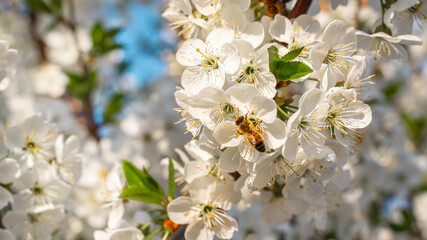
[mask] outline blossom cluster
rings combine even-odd
[[[264,207],[260,217],[269,224],[274,225],[288,221],[295,215],[308,214],[318,229],[325,229],[327,221],[327,211],[340,203],[339,195],[349,186],[350,173],[344,167],[352,156],[354,146],[363,141],[363,129],[369,125],[372,119],[371,107],[362,101],[371,98],[369,91],[372,76],[364,77],[366,66],[372,58],[407,59],[407,53],[401,44],[421,44],[421,39],[404,31],[393,31],[393,37],[381,31],[371,35],[348,26],[340,20],[331,21],[322,31],[319,22],[309,15],[303,14],[293,19],[278,14],[273,17],[251,15],[255,8],[250,1],[198,1],[172,0],[163,15],[184,39],[176,54],[176,60],[185,68],[181,77],[182,88],[178,88],[175,94],[177,104],[181,107],[175,110],[181,114],[187,130],[193,135],[193,140],[185,145],[185,149],[194,160],[185,162],[181,172],[180,183],[185,185],[185,196],[173,200],[168,206],[168,217],[177,224],[188,224],[185,234],[186,239],[212,239],[216,236],[222,239],[231,239],[238,226],[235,220],[225,212],[237,204],[250,207],[256,197],[262,196]],[[385,14],[387,26],[400,29],[395,20],[400,15],[392,12],[407,9],[413,6],[397,7],[401,0]]]
[[[1,156],[1,190],[0,209],[10,205],[12,210],[6,212],[2,219],[4,226],[18,239],[49,239],[53,231],[59,228],[65,217],[66,206],[72,186],[79,178],[81,174],[81,159],[78,139],[74,136],[66,137],[62,134],[58,134],[58,130],[54,124],[46,122],[42,117],[37,115],[25,120],[20,126],[10,127],[4,132],[5,138],[0,144]],[[3,232],[5,239],[12,239],[9,232]]]

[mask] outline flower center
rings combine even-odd
[[[251,75],[254,74],[255,70],[252,66],[248,66],[246,69],[246,71],[245,71],[247,75]]]
[[[232,113],[234,112],[234,108],[231,104],[227,103],[221,103],[220,106],[223,112],[226,113]]]
[[[303,117],[297,126],[297,129],[304,129],[309,125],[307,121],[306,121]]]
[[[205,59],[203,63],[202,64],[203,66],[208,67],[211,69],[217,69],[219,68],[218,61],[218,57],[210,55],[213,53],[208,53],[206,52],[204,53],[198,48],[195,50],[202,55]]]
[[[32,193],[35,195],[41,195],[43,193],[43,189],[41,185],[40,184],[36,182],[36,183],[35,187],[31,189]]]
[[[212,206],[207,205],[205,206],[204,206],[202,211],[206,214],[210,214],[211,213],[213,209]]]
[[[211,67],[213,68],[211,69],[218,69],[218,66],[217,59],[213,58],[209,58],[205,60],[205,65]]]
[[[25,151],[28,151],[26,150],[33,152],[39,153],[39,149],[37,148],[37,144],[33,141],[32,140],[28,140],[26,144],[22,149]]]

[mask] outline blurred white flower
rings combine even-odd
[[[67,85],[70,79],[64,74],[59,66],[52,64],[46,63],[37,67],[33,72],[33,79],[34,91],[38,94],[42,95],[46,95],[54,98],[58,98],[64,94]]]
[[[3,223],[5,227],[13,233],[18,240],[31,239],[41,239],[48,240],[52,239],[52,234],[55,229],[60,226],[61,222],[64,220],[65,216],[64,210],[61,208],[56,208],[54,209],[50,209],[35,213],[26,213],[14,210],[7,212],[3,219]]]
[[[15,49],[11,49],[10,50],[8,41],[0,40],[0,91],[4,90],[8,87],[9,83],[9,78],[6,78],[8,74],[12,71],[12,66],[17,62],[18,58],[18,54],[16,50]]]
[[[14,196],[14,209],[34,211],[41,206],[43,207],[50,206],[52,207],[56,204],[62,203],[66,200],[71,189],[69,185],[59,179],[58,178],[53,167],[45,162],[38,162],[34,164],[33,168],[23,174],[13,182],[13,186],[18,192]]]

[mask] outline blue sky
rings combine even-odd
[[[167,64],[162,60],[161,55],[162,51],[166,49],[174,48],[174,44],[164,39],[162,24],[166,24],[165,23],[161,16],[161,1],[154,1],[149,4],[135,3],[137,2],[129,3],[126,7],[128,14],[129,22],[119,34],[117,38],[117,41],[124,46],[124,60],[130,63],[127,72],[136,75],[141,87],[147,86],[167,74]]]

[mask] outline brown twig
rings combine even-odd
[[[82,100],[82,104],[79,108],[75,103],[75,99],[68,95],[63,97],[74,107],[71,109],[79,122],[84,123],[90,135],[98,141],[100,140],[99,133],[98,135],[99,126],[96,122],[93,115],[94,109],[91,93],[92,86],[89,86],[85,95]],[[74,42],[78,50],[79,63],[82,69],[84,78],[86,79],[88,84],[91,84],[90,78],[90,62],[86,60],[80,48],[79,39],[75,22],[76,17],[73,0],[69,0],[70,19],[68,20],[61,16],[62,23],[70,30],[73,36]],[[46,44],[38,31],[38,15],[36,11],[31,10],[28,16],[29,20],[29,32],[34,41],[40,57],[40,62],[43,63],[49,62],[47,54],[47,48]],[[84,121],[81,121],[83,116]]]
[[[312,0],[298,0],[294,7],[289,15],[289,18],[296,18],[301,15],[304,14],[306,14],[308,11],[312,2]]]
[[[46,51],[46,45],[37,30],[38,28],[38,16],[36,12],[32,11],[29,14],[29,28],[30,34],[34,41],[38,50],[41,62],[48,62],[48,59]]]

